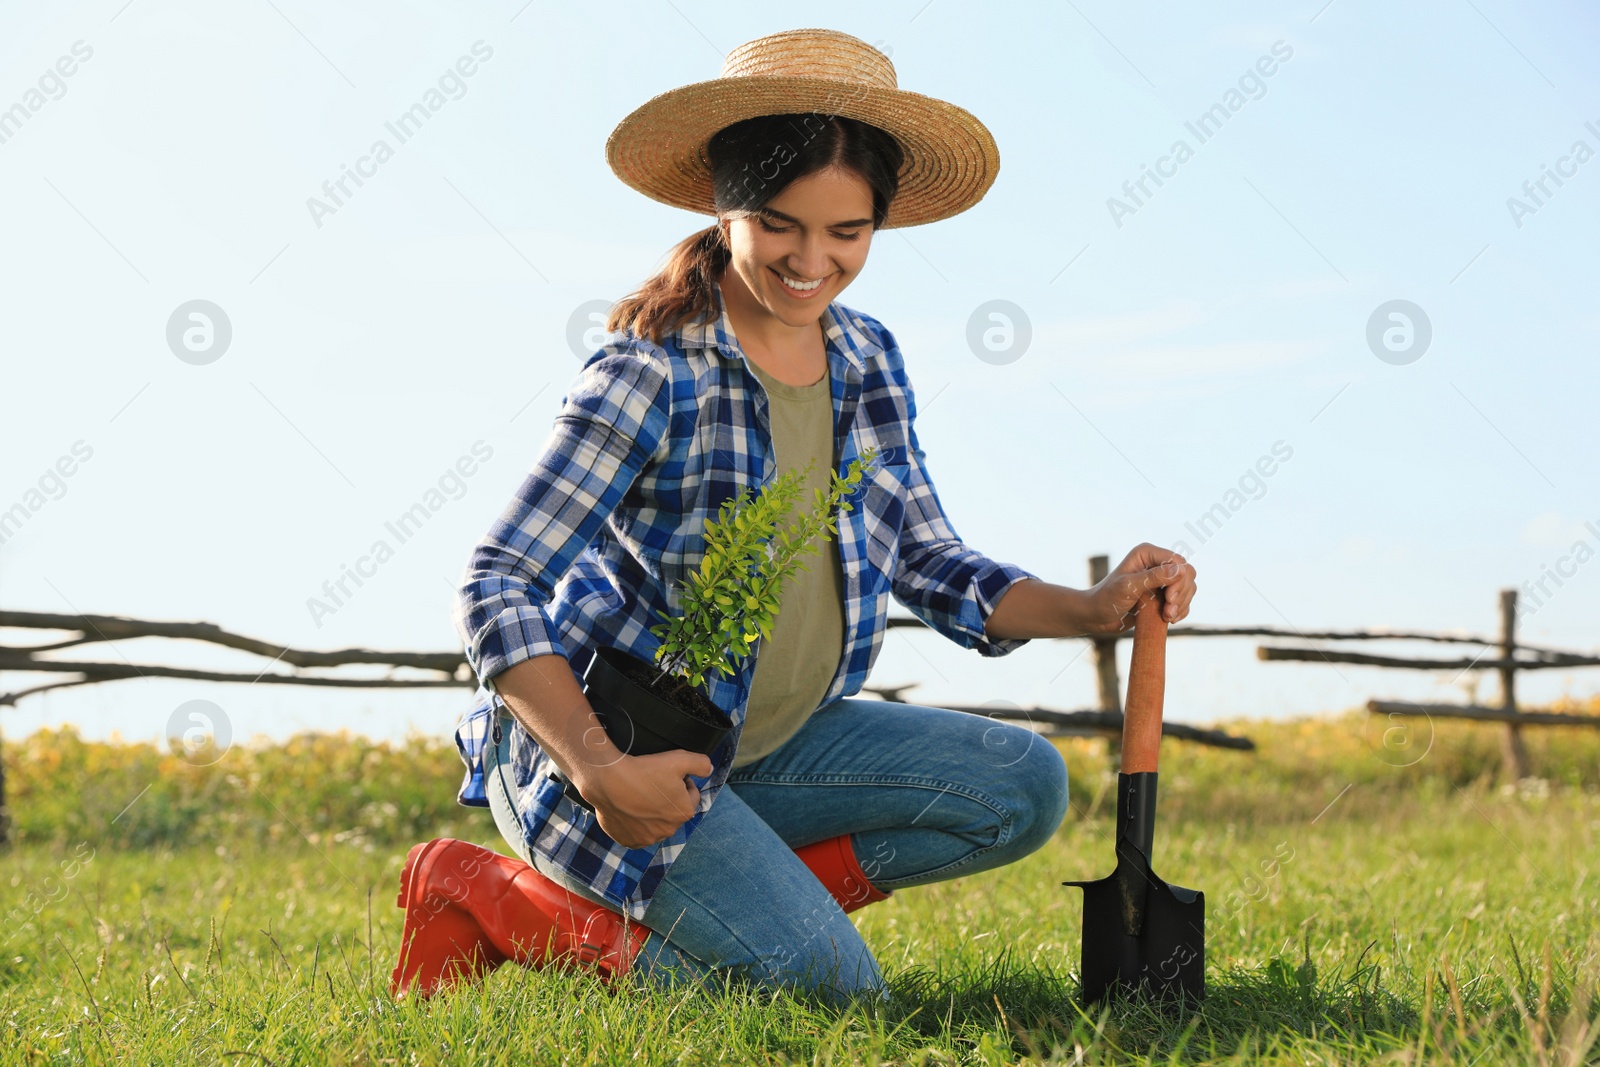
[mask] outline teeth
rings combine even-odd
[[[799,291],[812,291],[819,287],[822,283],[823,279],[818,279],[808,283],[802,283],[794,281],[787,277],[780,274],[780,277],[785,285],[790,288]]]

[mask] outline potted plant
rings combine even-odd
[[[872,447],[852,461],[844,478],[832,471],[829,492],[817,488],[813,507],[790,527],[780,532],[777,524],[786,518],[814,461],[801,470],[787,472],[752,498],[749,486],[721,505],[717,519],[705,521],[705,551],[698,568],[679,584],[681,604],[677,617],[658,611],[664,622],[650,628],[661,639],[652,664],[618,647],[599,646],[584,675],[584,692],[611,740],[624,754],[643,755],[680,748],[711,754],[733,728],[732,719],[712,702],[703,686],[712,669],[729,676],[760,637],[769,637],[780,606],[783,582],[797,569],[807,567],[800,557],[837,532],[835,509],[852,510],[843,498],[853,495],[877,449]],[[565,794],[587,809],[594,810],[571,781],[564,782]]]

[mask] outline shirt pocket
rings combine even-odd
[[[882,581],[873,583],[875,587],[886,584],[892,578],[897,562],[900,536],[905,516],[909,463],[875,462],[861,489],[851,503],[860,513],[859,521],[863,524],[867,563]]]

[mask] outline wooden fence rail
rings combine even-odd
[[[1522,725],[1580,726],[1594,727],[1600,726],[1600,717],[1551,712],[1517,711],[1472,705],[1426,704],[1396,701],[1370,700],[1366,707],[1371,714],[1460,719],[1485,722],[1512,723]]]

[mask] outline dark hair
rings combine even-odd
[[[874,229],[882,227],[897,190],[904,153],[897,139],[881,128],[848,117],[816,113],[764,115],[733,123],[712,135],[707,147],[715,205],[720,211],[751,211],[764,206],[795,180],[835,165],[858,174],[872,190]],[[715,307],[714,285],[731,258],[719,222],[682,240],[670,252],[664,266],[638,289],[612,307],[606,325],[608,331],[629,330],[656,343],[688,320],[709,321]]]

